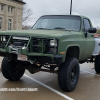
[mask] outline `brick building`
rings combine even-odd
[[[0,0],[0,31],[11,30],[18,30],[22,29],[22,17],[23,5],[26,3],[22,1],[24,0]]]

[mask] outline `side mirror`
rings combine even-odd
[[[89,33],[96,33],[97,31],[97,29],[92,27],[91,26],[88,30]]]

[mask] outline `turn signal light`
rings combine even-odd
[[[60,54],[65,54],[65,52],[60,52]]]

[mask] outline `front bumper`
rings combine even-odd
[[[47,64],[45,63],[51,64],[55,64],[59,66],[62,62],[63,58],[63,56],[61,55],[54,55],[48,54],[34,53],[29,53],[27,54],[28,58],[28,61],[37,62],[41,64]],[[6,56],[10,55],[8,56],[13,55],[15,55],[11,57],[15,57],[14,58],[12,58],[17,60],[17,54],[8,53],[6,52],[1,52],[0,50],[0,56],[4,57],[8,57]]]
[[[52,57],[44,56],[39,56],[37,57],[37,61],[42,64],[48,63],[49,64],[55,64],[60,65],[62,63],[63,57],[64,56],[59,55],[55,55],[55,57],[54,55],[52,59]]]

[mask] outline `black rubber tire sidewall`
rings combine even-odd
[[[64,64],[61,64],[61,65],[58,72],[58,82],[59,86],[62,90],[70,92],[74,90],[78,82],[79,78],[80,69],[79,68],[79,63],[77,59],[75,58],[70,57],[68,58],[67,58]],[[73,83],[71,82],[70,73],[73,67],[75,67],[77,69],[77,73],[75,77],[75,79]]]
[[[2,66],[1,67],[3,76],[7,79],[12,80],[10,81],[15,81],[20,79],[23,75],[25,71],[25,68],[19,69],[21,70],[15,73],[13,70],[13,67],[15,66],[13,66],[15,62],[12,60],[10,61],[9,62],[7,57],[5,57],[2,62]]]
[[[7,57],[4,57],[2,61],[1,68],[2,73],[5,78],[8,79],[10,78],[8,71],[8,66],[7,68],[8,62],[7,61]]]
[[[100,55],[96,56],[94,65],[95,67],[95,71],[98,73],[100,73]]]

